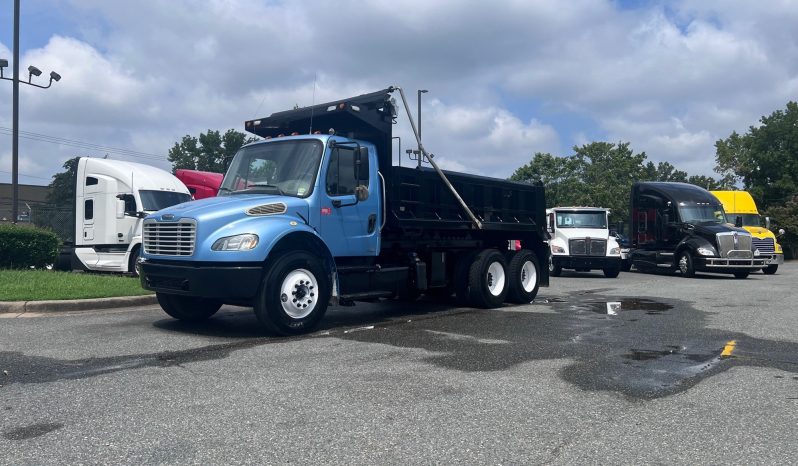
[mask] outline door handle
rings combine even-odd
[[[370,214],[368,218],[368,233],[370,234],[374,232],[376,228],[376,222],[377,218],[376,214]]]

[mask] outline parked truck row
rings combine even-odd
[[[441,170],[422,144],[401,88],[391,88],[334,102],[280,112],[245,122],[245,130],[264,139],[241,147],[219,185],[217,196],[166,207],[143,220],[140,266],[142,287],[154,291],[163,310],[174,318],[191,321],[208,319],[224,304],[251,306],[262,325],[282,335],[298,334],[315,328],[330,304],[346,305],[383,298],[414,300],[422,294],[456,297],[459,304],[487,308],[532,301],[540,288],[565,269],[584,271],[598,269],[613,279],[632,264],[639,271],[676,270],[688,277],[699,271],[727,273],[743,279],[753,270],[766,269],[780,260],[775,243],[754,241],[735,211],[737,227],[731,224],[721,202],[706,190],[684,183],[635,183],[631,195],[630,240],[627,244],[609,230],[609,210],[595,207],[561,207],[545,210],[544,187]],[[400,112],[394,95],[399,94],[425,166],[404,167],[392,151],[393,127]]]

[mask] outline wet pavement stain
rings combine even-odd
[[[590,292],[571,296],[564,301],[542,297],[532,304],[551,307],[555,313],[531,313],[521,308],[506,307],[500,310],[481,310],[397,326],[376,327],[373,331],[337,336],[348,340],[392,345],[397,347],[422,349],[433,353],[425,361],[443,368],[471,372],[505,371],[529,361],[566,358],[574,360],[559,373],[563,379],[587,391],[611,391],[634,400],[646,400],[672,395],[686,390],[708,377],[736,366],[769,367],[798,374],[798,344],[753,338],[743,334],[707,328],[707,313],[694,309],[689,303],[677,300],[617,297],[597,297],[595,289]],[[730,357],[720,357],[727,342],[737,340],[736,352]],[[490,344],[498,340],[504,344]]]
[[[421,349],[431,352],[425,362],[447,369],[469,372],[505,371],[528,362],[550,359],[568,359],[573,361],[560,371],[561,378],[586,391],[609,391],[634,400],[646,400],[672,395],[686,390],[708,377],[736,366],[749,366],[773,368],[798,374],[798,344],[753,338],[743,334],[707,328],[707,313],[693,308],[689,303],[677,300],[603,296],[604,290],[591,290],[566,297],[540,297],[528,306],[510,306],[494,310],[460,309],[426,303],[410,308],[405,304],[385,303],[364,309],[352,308],[330,312],[317,333],[293,338],[265,337],[253,328],[253,317],[215,318],[204,324],[189,325],[167,319],[151,324],[161,331],[217,337],[228,341],[195,349],[78,360],[64,360],[26,355],[16,352],[0,352],[0,361],[7,374],[0,376],[0,385],[36,383],[81,379],[122,371],[151,367],[167,367],[225,358],[235,351],[261,346],[321,338],[336,338],[347,341],[389,345],[401,349]],[[728,357],[720,357],[726,343],[736,341],[735,353]],[[546,312],[535,312],[543,306]]]
[[[62,423],[39,423],[23,427],[9,430],[3,432],[3,438],[10,440],[26,440],[44,435],[64,427]]]

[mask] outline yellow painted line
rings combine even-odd
[[[727,342],[721,354],[721,357],[728,357],[732,356],[732,354],[736,346],[736,340],[732,340],[728,342]]]

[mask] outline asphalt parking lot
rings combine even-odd
[[[276,338],[263,333],[250,310],[228,307],[204,325],[190,325],[172,320],[155,307],[0,318],[0,464],[125,463],[318,463],[333,464],[482,463],[620,463],[792,463],[798,455],[798,316],[795,309],[798,262],[784,264],[777,275],[752,274],[746,281],[719,275],[685,279],[678,276],[624,273],[617,279],[606,279],[601,272],[562,274],[529,305],[483,310],[451,307],[447,302],[383,303],[331,310],[317,333],[295,338]]]

